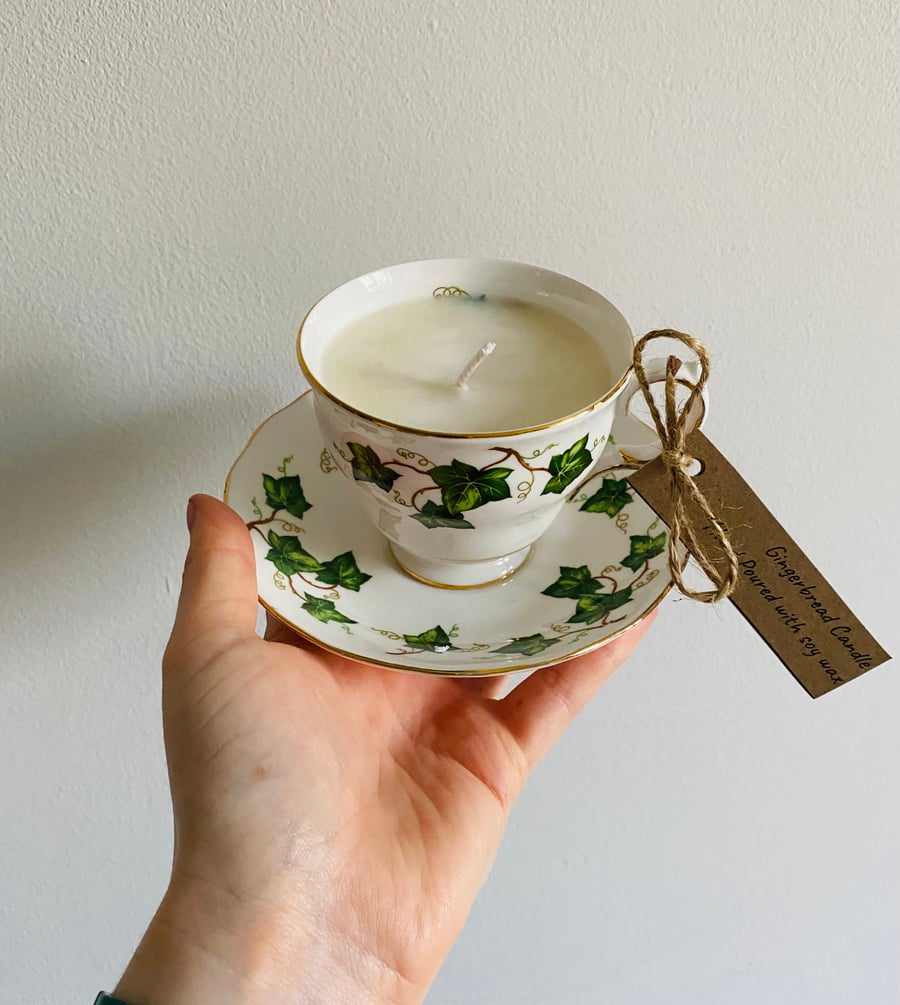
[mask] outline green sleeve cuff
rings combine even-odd
[[[100,992],[95,1000],[94,1005],[127,1005],[129,1004],[104,992]]]

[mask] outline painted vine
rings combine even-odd
[[[592,452],[605,441],[596,437],[589,450],[587,434],[562,451],[551,455],[546,464],[535,464],[559,444],[553,443],[526,456],[515,448],[495,446],[488,449],[500,455],[480,468],[455,458],[448,464],[436,465],[423,455],[407,450],[399,450],[396,458],[382,459],[370,444],[348,441],[345,450],[334,442],[333,447],[349,466],[355,481],[371,484],[392,497],[400,505],[413,510],[410,517],[429,529],[443,528],[458,530],[474,529],[474,525],[465,515],[488,504],[512,498],[514,489],[519,503],[530,495],[539,474],[547,474],[540,495],[563,494],[593,463]],[[406,497],[394,484],[411,471],[421,482]],[[333,471],[334,459],[326,450],[319,461],[322,471]],[[510,479],[517,469],[507,465],[511,460],[525,473],[513,487]]]
[[[257,532],[270,547],[264,558],[275,566],[274,581],[277,589],[288,589],[303,601],[301,608],[312,617],[325,624],[335,622],[345,629],[355,621],[337,609],[335,602],[341,599],[340,589],[357,592],[373,577],[360,569],[351,550],[324,560],[317,558],[303,546],[297,535],[304,532],[302,527],[280,515],[283,511],[300,521],[313,506],[306,498],[299,475],[288,475],[287,467],[294,458],[288,455],[278,467],[279,476],[262,473],[262,483],[266,506],[272,511],[266,517],[255,495],[251,501],[256,519],[246,523],[248,530]],[[301,592],[295,584],[295,577],[308,587]],[[273,527],[263,528],[274,523],[285,533],[281,534]],[[310,593],[309,588],[319,592]]]
[[[656,519],[643,534],[629,535],[629,553],[595,574],[588,565],[559,567],[559,576],[540,593],[575,604],[566,621],[549,626],[553,634],[542,632],[513,638],[496,649],[485,643],[460,644],[458,624],[446,631],[440,623],[422,631],[406,633],[372,627],[370,631],[402,645],[384,654],[392,656],[462,652],[535,656],[563,642],[575,643],[589,634],[625,619],[612,617],[615,611],[631,603],[636,591],[649,584],[660,572],[650,568],[650,561],[665,551],[667,536]],[[591,457],[583,437],[567,450],[551,456],[546,467],[530,464],[558,445],[552,444],[527,458],[508,448],[492,448],[502,455],[481,469],[457,460],[440,467],[413,451],[399,451],[398,460],[382,462],[369,446],[349,442],[350,457],[340,451],[358,480],[369,481],[387,492],[401,475],[394,468],[406,468],[429,477],[432,484],[419,487],[413,495],[414,517],[427,526],[473,526],[461,515],[494,501],[511,497],[509,478],[514,469],[502,466],[512,457],[533,476],[541,470],[549,476],[542,494],[564,491],[589,465]],[[256,496],[251,500],[255,519],[247,522],[247,529],[260,535],[269,547],[264,559],[273,564],[275,587],[292,592],[301,602],[301,609],[322,624],[334,623],[349,634],[356,621],[338,609],[342,590],[358,593],[373,576],[361,570],[351,550],[327,559],[316,558],[300,541],[303,518],[314,505],[306,497],[299,475],[287,473],[293,457],[288,455],[277,468],[278,475],[262,474],[262,493],[268,516]],[[624,533],[623,511],[634,499],[627,481],[602,473],[590,477],[570,503],[580,503],[580,511],[608,516]],[[320,455],[320,469],[328,474],[336,464],[327,447]],[[591,495],[585,491],[587,483],[602,475],[602,483]],[[417,500],[431,492],[440,492],[440,503],[433,499]],[[632,574],[626,582],[621,575],[626,569]]]

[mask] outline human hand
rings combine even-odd
[[[196,496],[189,505],[191,539],[176,620],[163,662],[164,729],[175,822],[175,848],[170,888],[115,993],[133,1005],[181,1005],[189,1002],[420,1003],[458,933],[494,859],[511,806],[529,774],[579,710],[633,650],[651,619],[593,653],[532,674],[500,700],[501,680],[428,677],[363,665],[319,649],[270,618],[265,640],[256,635],[257,585],[252,545],[244,523],[228,507],[209,496]]]

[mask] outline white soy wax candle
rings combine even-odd
[[[337,398],[356,409],[389,422],[437,432],[478,433],[529,428],[556,421],[589,406],[610,388],[612,371],[597,337],[573,320],[547,306],[510,297],[434,297],[392,305],[359,318],[333,336],[321,361],[320,382]],[[460,375],[479,350],[484,350],[478,366],[462,381]]]

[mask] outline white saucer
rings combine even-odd
[[[255,432],[228,474],[224,497],[249,525],[256,555],[260,603],[281,621],[326,649],[363,662],[405,670],[451,675],[481,676],[555,664],[605,644],[637,624],[658,605],[671,586],[666,551],[668,528],[624,481],[628,468],[593,475],[572,497],[548,532],[535,544],[524,566],[505,582],[473,589],[443,589],[416,581],[398,567],[385,539],[364,516],[352,486],[335,467],[319,436],[309,392],[266,420]]]

